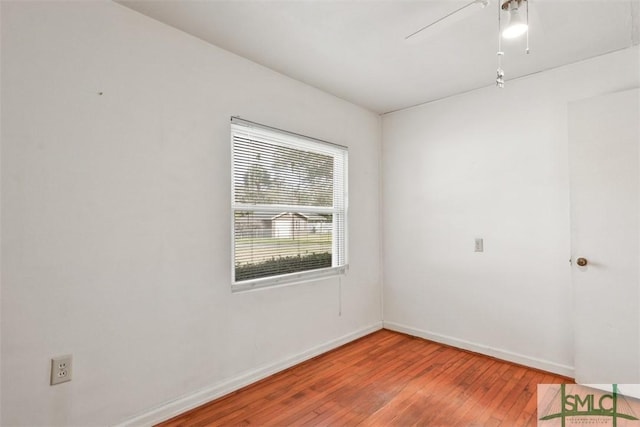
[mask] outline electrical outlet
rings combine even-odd
[[[66,382],[71,380],[72,368],[72,355],[66,355],[62,356],[51,358],[51,370],[50,385],[55,385]]]

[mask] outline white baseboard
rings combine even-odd
[[[387,329],[430,340],[436,342],[467,350],[526,366],[561,375],[573,378],[574,374],[574,369],[573,367],[508,351],[444,335],[407,326],[392,322],[385,321],[382,326]]]
[[[158,407],[118,424],[117,427],[149,426],[169,419],[184,412],[230,393],[243,387],[300,363],[383,328],[381,321],[370,326],[317,346],[285,360],[250,371],[241,375],[213,385],[207,388],[175,400],[166,403]]]

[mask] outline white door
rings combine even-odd
[[[639,289],[640,257],[640,199],[639,104],[640,90],[634,89],[575,102],[569,105],[569,160],[570,164],[572,269],[574,304],[574,361],[576,382],[584,384],[640,383],[640,293]],[[579,257],[586,260],[586,266],[578,266]]]

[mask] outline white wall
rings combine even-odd
[[[378,216],[380,119],[372,113],[231,54],[111,2],[2,2],[2,425],[110,425],[147,413],[137,423],[153,421],[381,326]],[[230,153],[229,116],[233,115],[350,146],[350,271],[342,281],[342,297],[336,279],[247,293],[230,294]],[[70,383],[49,387],[49,357],[72,352],[75,376]],[[166,407],[159,406],[179,398],[184,399]]]
[[[567,112],[568,101],[639,86],[639,53],[636,47],[507,83],[503,90],[490,87],[384,116],[383,121],[383,168],[384,314],[385,326],[571,376],[573,364],[571,304]],[[474,253],[475,237],[484,238],[484,253]]]

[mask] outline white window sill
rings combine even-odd
[[[310,271],[306,271],[271,277],[256,279],[233,283],[231,287],[232,293],[279,287],[290,286],[308,282],[315,281],[338,276],[345,275],[348,269],[348,265],[328,268]]]

